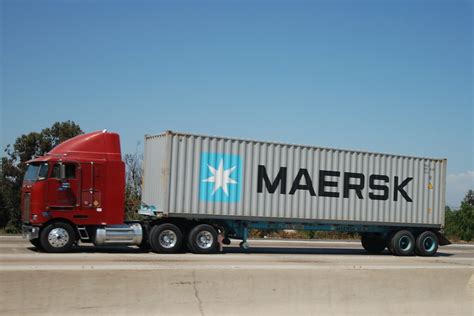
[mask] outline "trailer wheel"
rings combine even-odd
[[[406,230],[400,230],[392,235],[390,242],[391,250],[394,255],[401,256],[408,256],[413,255],[415,247],[415,239],[413,235],[410,231]]]
[[[153,251],[160,253],[175,253],[181,248],[182,240],[182,233],[180,229],[174,224],[167,223],[165,224],[157,225],[152,228],[149,235],[149,242],[151,247]]]
[[[54,253],[59,253],[68,252],[73,246],[76,240],[74,230],[70,224],[62,222],[57,222],[51,224],[47,226],[41,231],[40,238],[40,244],[42,248],[47,252]]]
[[[416,245],[415,250],[416,254],[420,255],[421,256],[431,256],[437,253],[439,243],[436,234],[430,231],[425,231],[418,236],[416,240]]]
[[[188,248],[193,252],[199,254],[208,254],[215,253],[218,248],[218,236],[216,229],[210,225],[206,224],[200,224],[191,230],[188,236]]]
[[[364,249],[369,253],[374,254],[378,254],[384,251],[387,246],[387,242],[385,238],[381,235],[377,234],[363,234],[361,237],[361,242]]]

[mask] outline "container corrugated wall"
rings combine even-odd
[[[186,134],[167,133],[163,135],[146,137],[145,148],[143,202],[154,206],[169,216],[199,217],[208,216],[267,220],[347,222],[419,224],[437,226],[444,225],[446,160],[411,157],[263,142]],[[263,191],[258,193],[258,167],[263,165],[271,185],[282,167],[286,167],[286,191],[281,193],[281,184],[270,194],[262,177]],[[343,197],[345,173],[358,173],[364,175],[362,198],[358,197],[354,190],[349,190],[349,197]],[[383,191],[369,188],[369,177],[374,174],[388,176],[388,200],[372,200],[368,194],[383,195]],[[325,176],[326,181],[337,182],[337,187],[326,186],[325,191],[338,193],[340,197],[326,197],[319,194],[320,169],[339,172],[340,176]],[[298,182],[304,188],[289,194],[293,183],[301,169],[306,169],[314,189],[314,195],[310,191],[304,174]],[[402,190],[406,191],[410,202],[397,191],[398,199],[394,201],[396,176],[399,184],[408,177],[413,178]],[[375,180],[371,185],[384,183]],[[347,183],[358,183],[356,178]]]

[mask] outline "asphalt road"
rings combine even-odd
[[[16,236],[0,236],[0,314],[11,315],[52,314],[83,315],[87,314],[182,315],[380,315],[474,315],[474,245],[453,245],[442,247],[436,257],[396,257],[389,254],[367,255],[358,242],[294,241],[274,241],[260,240],[250,241],[251,249],[245,252],[234,246],[225,247],[223,253],[214,255],[177,254],[167,255],[143,252],[133,246],[120,248],[80,246],[73,253],[63,254],[40,253],[26,241]]]

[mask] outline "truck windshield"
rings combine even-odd
[[[46,179],[48,174],[48,170],[49,168],[47,163],[32,163],[34,164],[29,164],[24,177],[24,181],[38,181]]]

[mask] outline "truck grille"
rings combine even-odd
[[[30,193],[26,193],[24,194],[23,209],[23,222],[28,222],[30,221],[29,216],[30,218]]]

